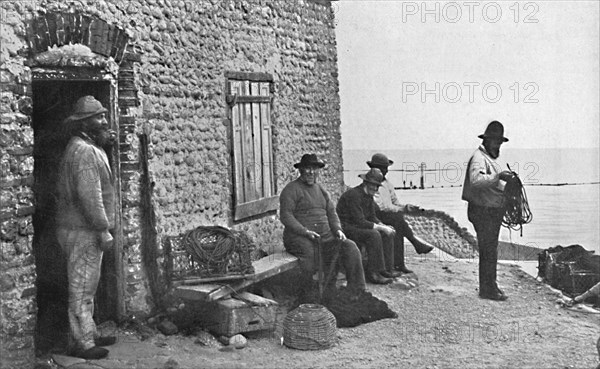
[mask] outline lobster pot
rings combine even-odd
[[[303,350],[313,350],[326,349],[331,347],[336,343],[337,326],[335,316],[328,310],[324,306],[316,304],[302,304],[297,308],[288,313],[283,322],[283,343],[288,347]]]
[[[592,272],[577,269],[576,262],[566,262],[560,265],[561,277],[560,289],[572,295],[579,295],[583,293],[600,281],[600,276]]]

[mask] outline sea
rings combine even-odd
[[[501,229],[500,240],[544,249],[558,245],[566,246],[577,244],[600,255],[600,148],[572,148],[536,149],[502,148],[498,162],[501,166],[517,173],[522,182],[533,219],[520,230]],[[354,186],[362,182],[358,176],[369,169],[366,163],[375,152],[385,153],[394,162],[387,177],[397,188],[396,192],[401,202],[417,205],[423,208],[444,211],[475,235],[473,227],[467,218],[467,203],[460,199],[468,160],[476,148],[469,149],[409,150],[344,150],[344,180],[347,185]]]

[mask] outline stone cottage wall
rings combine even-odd
[[[292,166],[304,152],[315,152],[327,161],[328,166],[321,180],[337,197],[343,181],[335,39],[333,27],[333,14],[329,6],[299,1],[235,1],[163,2],[150,0],[142,3],[133,2],[125,9],[136,46],[142,54],[138,68],[140,111],[136,119],[137,131],[149,131],[149,165],[154,187],[153,207],[156,215],[159,240],[166,235],[175,235],[200,225],[222,225],[248,231],[263,249],[281,248],[281,226],[276,214],[272,213],[233,223],[231,136],[225,99],[225,71],[270,73],[274,77],[273,134],[274,157],[278,192],[296,175]],[[135,258],[141,245],[137,227],[139,207],[133,202],[124,212],[128,233],[130,260],[141,261]],[[147,296],[138,284],[134,284],[135,294],[130,296],[140,309]],[[130,193],[135,195],[137,184],[132,184]],[[132,147],[130,157],[138,157]],[[124,192],[124,198],[135,199]]]
[[[160,254],[160,240],[168,235],[175,235],[199,225],[222,225],[248,231],[263,249],[281,247],[281,226],[274,212],[237,222],[233,222],[231,135],[226,115],[225,71],[270,73],[274,78],[273,127],[273,148],[277,191],[296,176],[292,165],[306,152],[316,152],[327,164],[320,181],[338,198],[342,187],[342,155],[333,10],[327,1],[209,0],[93,0],[70,2],[47,0],[7,0],[1,2],[0,107],[0,218],[1,264],[0,289],[2,309],[2,359],[10,352],[33,350],[31,336],[35,322],[34,282],[35,274],[31,244],[32,235],[31,216],[34,210],[32,189],[33,135],[31,124],[31,74],[27,65],[26,23],[40,12],[72,11],[95,16],[127,29],[131,37],[130,56],[121,63],[119,79],[120,138],[123,211],[125,299],[127,311],[147,311],[155,306],[149,281],[158,266],[142,256]],[[143,162],[147,149],[139,144],[147,138],[148,174],[146,183]],[[144,183],[152,190],[152,197],[143,197]]]
[[[34,356],[33,335],[36,320],[35,289],[35,265],[31,247],[33,235],[32,216],[34,212],[33,195],[33,129],[31,125],[32,101],[30,97],[31,87],[31,74],[28,68],[23,66],[23,59],[17,55],[17,51],[21,48],[24,30],[19,11],[26,11],[24,7],[15,8],[15,4],[3,2],[0,5],[0,95],[0,336],[0,362],[7,367],[28,367]]]

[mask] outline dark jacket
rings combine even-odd
[[[367,229],[373,229],[375,223],[381,223],[381,221],[377,218],[375,213],[377,209],[377,207],[373,198],[364,192],[364,184],[360,185],[350,189],[343,194],[337,204],[337,211],[343,228],[352,227]]]

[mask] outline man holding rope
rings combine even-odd
[[[365,279],[360,252],[355,243],[347,239],[342,230],[340,222],[333,203],[328,192],[317,182],[320,169],[326,165],[319,160],[315,154],[304,154],[299,163],[293,164],[300,172],[300,177],[285,186],[280,195],[280,219],[284,226],[283,240],[284,246],[288,252],[298,257],[303,273],[300,283],[304,299],[313,291],[312,277],[316,269],[317,256],[322,258],[321,262],[325,265],[332,264],[339,247],[339,256],[345,270],[348,289],[357,293],[365,290]],[[322,255],[318,255],[317,246],[321,246]],[[332,277],[331,282],[335,281]]]
[[[487,127],[484,133],[478,136],[484,141],[473,154],[468,163],[462,194],[462,199],[468,202],[468,218],[476,230],[479,252],[479,294],[481,298],[499,301],[505,301],[507,297],[497,284],[496,279],[498,236],[505,212],[504,203],[504,185],[513,178],[512,171],[500,171],[500,165],[495,161],[499,156],[500,146],[509,139],[504,136],[504,127],[499,121],[492,121]]]

